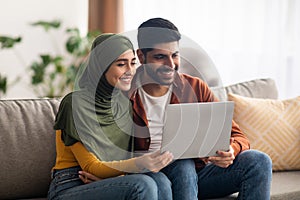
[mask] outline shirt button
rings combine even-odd
[[[146,142],[150,142],[150,139],[146,139]]]

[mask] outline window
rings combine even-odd
[[[166,1],[158,0],[124,0],[124,32],[136,29],[144,21],[153,17],[162,17],[170,20],[178,27],[181,33],[195,41],[207,52],[215,64],[224,84],[225,85],[257,78],[271,77],[275,80],[279,90],[279,97],[284,98],[293,97],[300,94],[300,76],[300,1],[294,0],[225,0],[191,0],[187,1],[179,0]]]

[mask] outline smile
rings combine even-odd
[[[169,69],[164,68],[162,69],[160,69],[157,71],[159,75],[160,74],[162,77],[163,78],[168,79],[173,78],[175,70],[168,68]]]
[[[122,76],[119,80],[125,83],[130,83],[132,79],[132,76]]]

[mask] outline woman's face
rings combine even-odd
[[[129,49],[117,58],[111,65],[108,70],[105,74],[105,76],[109,84],[121,90],[126,91],[130,89],[132,79],[136,71],[136,58],[133,52],[133,50]]]

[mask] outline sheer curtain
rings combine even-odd
[[[231,84],[256,78],[262,78],[269,77],[275,79],[279,92],[279,98],[289,98],[300,95],[300,1],[296,0],[190,0],[186,1],[180,0],[165,1],[161,0],[124,0],[124,31],[128,31],[136,29],[138,25],[149,18],[156,17],[162,17],[171,20],[179,29],[181,33],[195,41],[207,52],[214,62],[221,77],[224,85]]]

